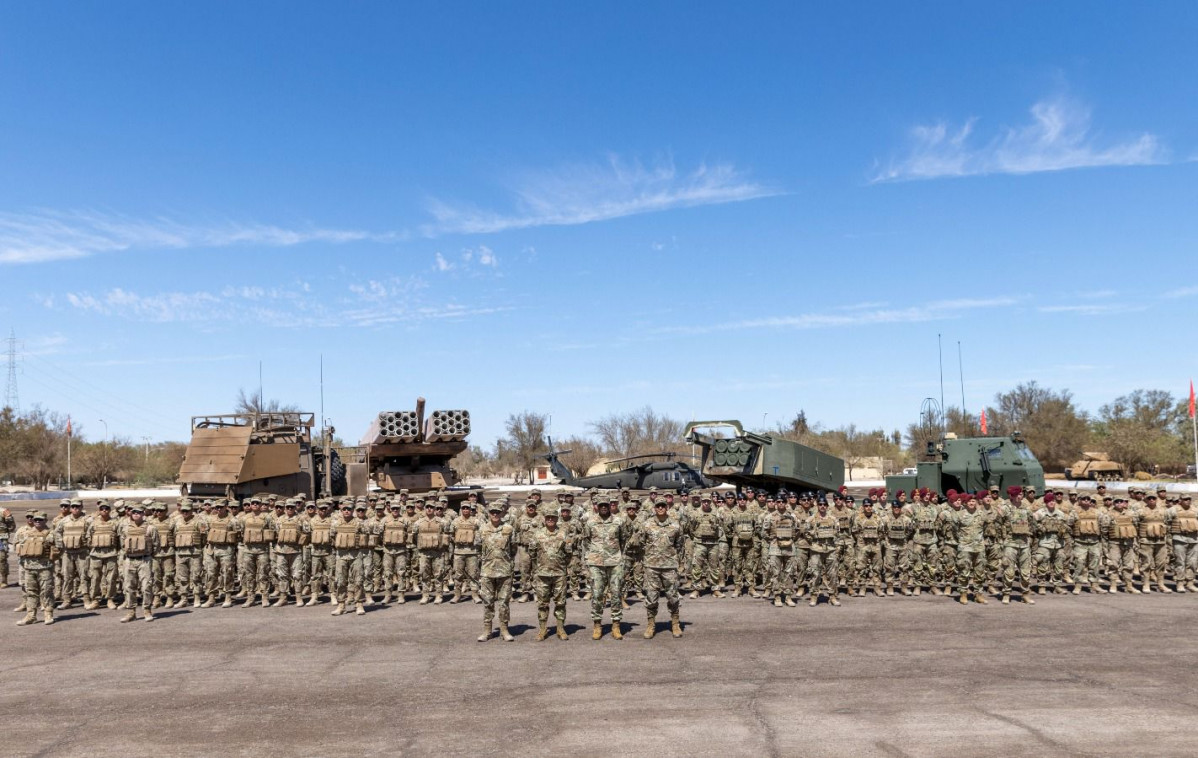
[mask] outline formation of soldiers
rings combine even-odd
[[[564,491],[549,503],[534,489],[519,506],[503,497],[481,507],[474,492],[455,510],[446,497],[377,496],[319,500],[259,496],[238,500],[180,500],[173,509],[158,501],[100,503],[88,515],[81,500],[63,500],[56,518],[34,510],[19,529],[7,511],[0,512],[0,585],[8,585],[8,541],[18,557],[23,596],[20,624],[53,623],[55,608],[124,608],[123,623],[165,608],[313,606],[328,600],[334,616],[418,597],[420,605],[471,600],[484,606],[483,642],[495,634],[509,641],[510,602],[537,601],[539,640],[548,638],[551,610],[557,638],[566,639],[566,599],[590,601],[593,639],[602,638],[604,611],[610,606],[612,638],[623,638],[622,613],[632,596],[644,601],[647,637],[654,637],[659,603],[664,596],[674,637],[681,636],[681,594],[765,598],[777,606],[826,601],[836,607],[841,596],[941,595],[986,604],[988,597],[1034,603],[1033,595],[1091,592],[1198,592],[1198,515],[1189,496],[1132,489],[1127,498],[1111,496],[1101,484],[1096,495],[1014,487],[969,493],[895,492],[874,489],[859,503],[845,493],[702,492],[679,496],[651,491],[644,502],[630,493],[584,493],[585,505]]]

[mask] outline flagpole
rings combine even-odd
[[[1195,472],[1196,480],[1198,480],[1198,416],[1196,416],[1196,409],[1195,404],[1196,400],[1193,380],[1190,381],[1190,392],[1188,409],[1192,424],[1194,448],[1195,460]]]
[[[71,441],[72,435],[69,427],[70,425],[68,420],[67,449],[67,485],[66,489],[70,490],[72,474],[71,467]]]

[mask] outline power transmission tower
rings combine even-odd
[[[15,337],[15,330],[10,330],[10,337],[6,339],[7,346],[6,350],[7,364],[7,381],[4,406],[10,408],[16,413],[20,412],[17,378],[17,349],[18,343]]]

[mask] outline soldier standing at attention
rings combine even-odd
[[[567,589],[573,600],[577,601],[581,599],[580,595],[581,589],[585,584],[582,567],[581,553],[582,543],[582,526],[579,520],[574,519],[574,507],[567,501],[560,509],[559,528],[565,532],[572,547],[567,573]]]
[[[240,522],[231,514],[227,501],[222,499],[217,501],[215,514],[207,519],[207,545],[210,552],[205,554],[206,564],[205,569],[207,589],[207,598],[201,607],[210,607],[215,604],[218,594],[223,595],[222,607],[227,608],[233,605],[232,595],[237,566],[238,546],[241,534]]]
[[[670,517],[664,500],[654,504],[654,515],[640,524],[639,529],[644,552],[644,581],[647,624],[643,636],[650,640],[656,633],[656,619],[660,596],[665,595],[671,620],[671,630],[674,637],[680,637],[682,633],[680,622],[680,599],[678,569],[682,550],[682,529],[678,522]]]
[[[1167,511],[1166,521],[1172,540],[1174,560],[1174,576],[1177,592],[1198,592],[1198,587],[1195,583],[1196,571],[1198,571],[1198,512],[1193,508],[1191,495],[1183,494],[1178,504]]]
[[[854,586],[850,590],[855,590],[856,597],[864,597],[868,586],[872,586],[876,597],[881,597],[883,593],[882,578],[882,542],[884,525],[882,516],[874,512],[873,501],[867,497],[862,503],[862,511],[853,517],[851,523],[851,531],[856,540],[856,560],[854,578]]]
[[[813,607],[817,605],[820,595],[826,591],[831,605],[839,606],[838,594],[839,586],[836,574],[837,568],[837,544],[839,521],[829,513],[828,505],[825,499],[819,499],[816,513],[807,523],[807,531],[811,544],[811,552],[808,569],[811,596],[808,604]]]
[[[97,608],[101,599],[105,601],[109,609],[116,609],[116,576],[118,569],[117,522],[111,518],[111,507],[107,501],[101,500],[98,506],[98,515],[90,522],[87,540],[90,549],[88,568],[91,602],[84,607],[89,610]]]
[[[157,608],[164,605],[168,608],[173,605],[174,579],[175,572],[174,559],[174,544],[173,523],[168,517],[166,503],[154,502],[149,506],[151,513],[150,520],[158,534],[153,559],[154,588],[153,593],[154,598],[153,607]]]
[[[1168,553],[1167,528],[1165,522],[1165,509],[1158,505],[1158,496],[1150,492],[1145,495],[1143,507],[1138,510],[1139,547],[1142,588],[1144,593],[1151,593],[1152,583],[1156,582],[1158,591],[1165,593],[1172,591],[1164,585],[1165,573],[1168,568]]]
[[[702,498],[700,511],[688,520],[686,534],[691,537],[692,543],[691,599],[698,598],[705,588],[710,588],[714,597],[722,597],[718,547],[725,537],[723,521],[719,514],[713,510],[712,498],[706,494]]]
[[[361,601],[362,585],[362,560],[361,553],[364,543],[365,526],[362,520],[355,518],[352,504],[348,500],[343,503],[340,516],[334,519],[330,529],[333,540],[334,594],[337,605],[330,615],[338,616],[345,613],[347,604],[353,601],[356,605],[356,615],[364,615],[365,611]],[[365,503],[361,509],[365,512]]]
[[[403,506],[399,501],[393,501],[390,506],[390,512],[381,522],[382,529],[381,540],[383,552],[382,579],[384,595],[382,601],[385,604],[390,602],[394,588],[397,592],[397,604],[405,604],[406,581],[405,577],[408,560],[408,519],[402,514]]]
[[[1076,595],[1080,594],[1082,584],[1088,584],[1091,593],[1103,593],[1107,592],[1099,585],[1104,560],[1103,539],[1109,525],[1109,517],[1095,508],[1092,498],[1087,494],[1082,496],[1076,508],[1068,517],[1073,540],[1073,585],[1072,594]]]
[[[301,554],[301,546],[302,536],[310,533],[310,524],[302,517],[298,515],[298,501],[289,498],[284,504],[284,515],[276,520],[276,542],[274,550],[275,572],[279,595],[273,607],[285,606],[288,602],[290,592],[294,591],[296,605],[303,605],[303,578]]]
[[[513,526],[503,522],[503,506],[498,502],[488,505],[488,522],[480,527],[476,538],[480,553],[480,587],[484,608],[483,634],[478,637],[478,642],[488,641],[492,633],[492,625],[497,609],[501,637],[505,642],[514,640],[508,629],[514,567],[515,542]]]
[[[1044,506],[1033,513],[1037,542],[1034,559],[1038,583],[1038,594],[1045,595],[1047,586],[1051,585],[1055,594],[1064,594],[1065,590],[1061,586],[1063,567],[1063,536],[1068,529],[1067,517],[1056,507],[1055,496],[1051,493],[1046,492],[1043,500]]]
[[[51,554],[54,547],[55,535],[48,529],[46,513],[35,509],[28,516],[31,523],[23,526],[15,532],[14,543],[21,566],[26,615],[16,624],[22,626],[35,623],[37,609],[41,608],[44,613],[44,624],[54,624],[53,608],[54,564]]]
[[[14,536],[17,527],[14,519],[9,509],[0,507],[0,589],[9,586],[9,569],[8,560],[9,542]]]
[[[121,619],[122,623],[134,621],[139,600],[147,622],[153,621],[154,592],[153,557],[158,545],[158,533],[155,525],[145,520],[145,505],[134,505],[130,510],[130,520],[122,524],[118,534],[121,548],[124,554],[124,578],[126,615]]]
[[[450,528],[452,537],[453,553],[454,593],[451,599],[452,603],[460,602],[467,594],[477,597],[479,564],[478,551],[476,544],[477,531],[480,525],[473,512],[473,502],[467,501],[461,505],[461,515],[452,520]]]
[[[1133,581],[1133,574],[1135,566],[1136,544],[1139,522],[1138,515],[1129,509],[1127,500],[1118,496],[1114,501],[1114,506],[1110,515],[1110,523],[1108,527],[1107,558],[1109,566],[1110,592],[1115,593],[1121,583],[1127,593],[1140,594],[1140,590],[1135,587]]]
[[[273,517],[263,513],[263,506],[259,497],[253,497],[250,501],[250,509],[239,518],[244,554],[244,568],[242,592],[248,597],[243,608],[253,607],[259,594],[264,607],[269,604],[267,596],[269,589],[268,581],[269,573],[268,555],[271,542],[268,538],[267,531],[273,532]]]
[[[316,515],[309,518],[311,550],[308,576],[310,596],[305,606],[315,606],[319,601],[320,595],[327,589],[331,591],[334,572],[332,556],[332,519],[330,518],[331,504],[328,500],[317,501]]]
[[[896,500],[891,503],[891,513],[883,520],[884,546],[884,568],[887,596],[893,596],[897,586],[904,595],[910,595],[910,577],[909,548],[911,536],[914,531],[914,521],[911,516],[904,512],[902,503]]]
[[[1005,509],[1002,524],[1004,551],[1002,585],[1002,604],[1009,604],[1012,591],[1017,591],[1022,602],[1026,604],[1034,604],[1034,600],[1030,597],[1033,564],[1031,543],[1035,529],[1033,514],[1022,494],[1021,487],[1012,486],[1007,489],[1011,504]]]
[[[193,504],[185,499],[179,507],[179,516],[174,523],[176,586],[179,598],[173,607],[178,608],[186,607],[190,594],[193,607],[200,607],[203,589],[202,562],[203,541],[206,531],[206,518],[195,515]]]
[[[517,550],[515,560],[515,569],[517,576],[517,582],[514,593],[518,602],[527,602],[530,598],[533,581],[530,566],[528,550],[533,534],[543,523],[538,511],[540,502],[540,493],[534,489],[530,494],[529,499],[525,504],[525,512],[517,517],[515,524],[515,530],[517,542]]]
[[[69,608],[72,604],[76,593],[82,595],[84,605],[91,605],[90,590],[88,586],[88,549],[86,537],[90,519],[84,515],[82,500],[70,501],[68,514],[58,520],[55,526],[56,540],[62,551],[60,560],[62,574],[60,611]]]
[[[430,500],[425,503],[425,515],[414,523],[412,530],[412,537],[417,551],[419,566],[419,581],[422,594],[420,604],[427,604],[435,598],[435,604],[442,604],[442,592],[437,583],[437,561],[442,550],[443,522],[435,515],[436,504]]]
[[[800,526],[796,515],[784,507],[764,515],[762,522],[762,533],[768,561],[767,571],[763,581],[763,586],[769,594],[773,596],[773,605],[780,608],[783,604],[783,595],[787,605],[794,607],[795,601],[790,595],[790,586],[794,569],[795,544]]]
[[[570,559],[574,552],[574,546],[570,534],[558,526],[558,514],[550,511],[543,516],[545,525],[534,533],[529,548],[532,571],[535,577],[535,591],[538,614],[538,642],[548,637],[547,625],[551,601],[556,622],[556,632],[559,639],[567,639],[565,628],[566,612],[566,588]]]
[[[587,548],[585,558],[590,578],[593,629],[592,640],[601,639],[604,598],[609,589],[611,594],[612,637],[618,640],[623,639],[621,626],[622,612],[621,603],[624,559],[623,550],[630,536],[630,524],[619,518],[613,518],[610,503],[606,496],[600,495],[596,502],[597,515],[586,524],[583,535]]]
[[[748,510],[746,502],[740,501],[730,511],[730,525],[728,537],[730,548],[729,556],[731,567],[731,597],[738,597],[744,587],[746,593],[756,596],[755,588],[757,567],[756,559],[760,549],[756,515]]]
[[[952,531],[957,540],[957,576],[960,592],[959,602],[967,605],[971,594],[977,603],[986,604],[985,590],[987,582],[986,561],[986,539],[985,534],[989,518],[978,506],[979,495],[974,493],[958,495],[958,502],[964,502],[964,507],[952,513]]]

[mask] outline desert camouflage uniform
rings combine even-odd
[[[159,544],[159,534],[156,523],[150,520],[144,520],[140,526],[131,520],[122,524],[118,532],[120,545],[124,555],[123,571],[125,594],[124,606],[129,612],[124,620],[131,620],[135,615],[138,605],[142,606],[147,619],[151,619],[156,597],[154,593],[154,556]]]
[[[884,590],[882,578],[882,545],[885,528],[884,518],[876,512],[867,515],[864,511],[855,515],[850,522],[851,532],[856,541],[856,555],[852,589],[859,596],[864,596],[866,586],[872,586],[876,595],[881,595]]]
[[[273,553],[275,582],[280,597],[274,605],[281,606],[287,603],[289,593],[294,593],[296,604],[303,604],[304,582],[302,552],[304,545],[310,537],[310,522],[299,514],[285,515],[275,518],[276,540]]]
[[[0,588],[7,587],[9,583],[9,566],[8,562],[9,542],[15,535],[17,527],[11,512],[6,508],[0,508]]]
[[[1104,565],[1104,548],[1103,544],[1110,520],[1108,516],[1091,506],[1081,505],[1068,516],[1069,530],[1073,540],[1073,577],[1074,581],[1073,594],[1079,594],[1081,585],[1088,584],[1092,592],[1106,592],[1100,588],[1099,584]]]
[[[716,511],[709,509],[698,511],[688,523],[686,534],[691,537],[693,548],[691,575],[692,597],[697,597],[702,590],[710,589],[718,593],[721,587],[718,545],[724,542],[725,533],[723,520]]]
[[[393,590],[397,592],[398,603],[406,602],[405,594],[407,589],[405,575],[407,571],[409,548],[408,519],[402,515],[389,514],[381,521],[382,529],[381,540],[383,552],[382,566],[383,602],[389,602]]]
[[[476,534],[480,524],[478,517],[461,515],[452,520],[450,527],[453,549],[454,599],[455,601],[466,595],[478,592],[479,582],[479,561]]]
[[[111,607],[115,607],[118,567],[118,540],[117,536],[118,522],[114,519],[97,516],[90,521],[87,541],[89,548],[88,574],[92,606],[103,600]]]
[[[892,595],[897,587],[904,594],[908,594],[911,582],[909,557],[911,537],[915,530],[915,520],[899,508],[893,508],[890,514],[883,521],[884,547],[884,569],[887,595]]]
[[[1174,577],[1178,592],[1191,591],[1198,591],[1195,581],[1198,570],[1198,511],[1193,508],[1191,499],[1187,496],[1179,505],[1169,508],[1166,514],[1166,522],[1172,541],[1174,564]]]
[[[182,607],[190,599],[193,605],[199,606],[203,592],[203,562],[204,540],[207,529],[207,518],[189,511],[192,515],[181,514],[174,522],[175,568],[175,584],[179,599],[175,607]]]
[[[60,594],[62,602],[60,609],[70,605],[77,595],[81,595],[86,604],[90,604],[90,589],[88,585],[88,548],[86,538],[90,518],[81,514],[77,517],[69,514],[58,520],[54,527],[57,542],[61,551],[60,557],[61,585]]]
[[[39,607],[43,610],[46,623],[53,623],[53,594],[55,567],[55,562],[52,557],[56,536],[50,528],[38,529],[34,526],[24,525],[16,530],[13,541],[22,569],[22,588],[25,601],[25,617],[17,624],[26,625],[34,622]]]
[[[1033,513],[1037,543],[1034,555],[1034,564],[1037,576],[1038,590],[1042,595],[1049,586],[1056,592],[1063,592],[1061,585],[1063,578],[1063,535],[1069,531],[1067,516],[1059,510],[1045,506]]]
[[[218,594],[224,596],[224,608],[231,605],[237,566],[238,547],[241,535],[241,525],[237,518],[228,513],[222,517],[219,512],[206,518],[208,531],[206,536],[205,571],[207,601],[203,604],[208,607],[215,603]]]
[[[1165,592],[1171,591],[1165,586],[1165,574],[1169,567],[1169,543],[1165,518],[1165,509],[1159,505],[1149,505],[1155,500],[1150,496],[1143,507],[1138,510],[1138,539],[1142,588],[1145,593],[1153,590],[1151,585],[1155,583],[1158,591]]]

